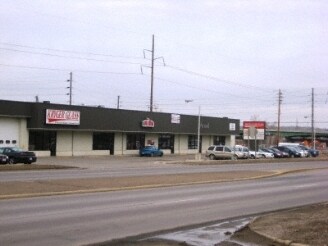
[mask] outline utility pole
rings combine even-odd
[[[153,91],[154,75],[154,52],[155,54],[154,45],[154,35],[152,35],[152,49],[151,54],[152,52],[151,65],[151,87],[150,104],[150,112],[154,111],[153,110]]]
[[[280,137],[280,123],[281,109],[282,97],[282,93],[280,89],[279,88],[278,97],[278,122],[277,137],[277,146],[279,145]]]
[[[72,105],[72,88],[73,76],[71,71],[70,74],[70,79],[66,81],[70,83],[68,87],[66,88],[69,89],[69,93],[66,94],[69,95],[69,105]]]
[[[121,108],[120,107],[120,96],[118,94],[117,101],[117,109]]]
[[[315,150],[315,136],[314,121],[314,88],[312,88],[312,98],[311,102],[312,100],[311,109],[311,123],[312,139],[313,147]]]
[[[152,35],[152,49],[150,50],[144,50],[144,59],[145,57],[145,51],[151,52],[151,67],[150,65],[151,71],[151,84],[150,101],[150,112],[153,112],[153,107],[154,107],[153,103],[153,99],[154,83],[154,66],[155,60],[162,58],[164,66],[165,66],[164,58],[162,57],[159,57],[155,58],[155,44],[154,35]],[[141,71],[143,74],[142,69],[142,65],[141,67]]]

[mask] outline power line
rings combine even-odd
[[[14,67],[26,69],[34,69],[45,70],[54,71],[69,72],[72,70],[76,71],[74,72],[91,73],[105,74],[122,75],[142,75],[139,73],[131,73],[115,72],[99,71],[85,70],[67,69],[54,68],[44,67],[30,66],[16,65],[4,64],[0,64],[0,66],[10,67]]]
[[[133,62],[116,61],[104,60],[97,59],[91,58],[77,57],[73,57],[61,55],[54,54],[48,53],[36,52],[30,51],[26,51],[14,49],[4,48],[0,48],[2,50],[10,51],[15,52],[25,53],[32,54],[48,56],[69,59],[86,60],[90,61],[101,62],[114,63],[119,64],[138,65],[142,65],[141,63]]]
[[[62,49],[57,49],[41,47],[30,46],[26,45],[16,44],[12,43],[0,42],[0,44],[5,45],[19,47],[26,48],[30,48],[35,49],[52,51],[59,52],[75,54],[80,54],[96,56],[109,57],[115,58],[134,59],[145,59],[142,57],[126,56],[107,54],[96,53],[90,52],[83,52],[70,50]]]

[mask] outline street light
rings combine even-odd
[[[195,156],[196,161],[197,160],[201,160],[201,156],[200,143],[200,117],[201,107],[202,106],[198,105],[198,116],[197,133],[197,152]],[[187,100],[185,100],[185,103],[190,103],[194,101],[191,99]]]

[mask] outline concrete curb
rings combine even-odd
[[[252,229],[251,226],[248,226],[249,229],[255,233],[276,243],[277,243],[288,246],[311,246],[307,244],[305,244],[294,242],[291,240],[286,240],[274,237],[270,235],[260,232],[257,231]],[[251,223],[253,223],[258,219],[256,219]]]

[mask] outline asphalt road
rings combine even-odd
[[[80,245],[105,241],[145,233],[175,228],[177,227],[214,221],[239,216],[326,201],[328,200],[328,170],[323,169],[258,180],[202,185],[186,186],[166,188],[89,194],[66,196],[40,197],[36,198],[8,200],[0,201],[0,240],[2,245]]]
[[[251,170],[259,171],[268,170],[285,170],[311,168],[324,168],[328,167],[327,161],[313,160],[309,162],[284,162],[268,163],[254,164],[250,163],[244,164],[234,164],[193,165],[189,163],[189,165],[179,164],[179,161],[183,162],[194,158],[193,154],[188,156],[179,156],[160,158],[121,157],[98,157],[50,158],[39,158],[37,165],[51,164],[56,165],[71,166],[80,167],[77,169],[29,171],[0,172],[0,181],[25,181],[40,180],[63,179],[85,178],[110,177],[137,176],[151,175],[172,174],[210,172],[220,172],[228,171]],[[178,161],[174,164],[169,161]],[[216,163],[214,162],[208,161],[207,163]]]

